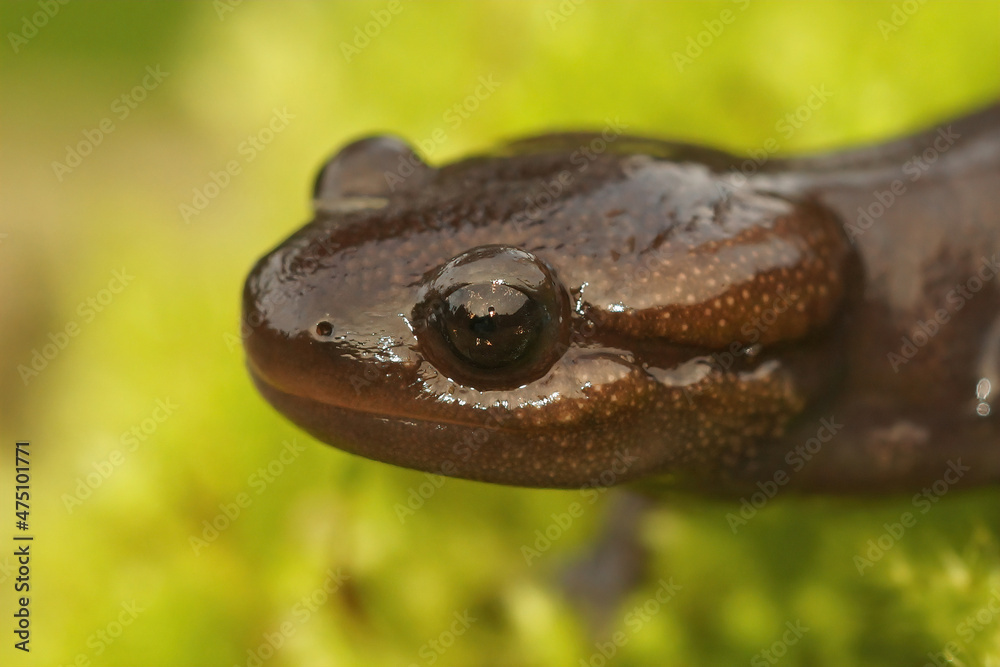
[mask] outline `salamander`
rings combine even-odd
[[[556,133],[522,139],[444,166],[430,166],[402,139],[376,135],[349,144],[323,166],[314,187],[314,219],[257,261],[246,280],[242,301],[247,364],[257,389],[281,414],[322,441],[370,459],[444,475],[509,485],[561,488],[641,482],[704,494],[738,494],[771,482],[806,493],[878,493],[912,489],[943,479],[970,485],[1000,482],[1000,106],[996,105],[903,138],[871,146],[806,156],[736,155],[721,150],[629,134],[612,122],[596,133]]]

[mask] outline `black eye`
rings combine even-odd
[[[443,300],[443,306],[433,316],[456,354],[473,365],[482,368],[498,368],[514,364],[530,352],[547,320],[545,311],[532,297],[509,285],[492,283],[487,285],[472,285],[456,289]]]
[[[514,387],[542,376],[561,354],[568,326],[568,297],[547,266],[530,253],[506,246],[483,246],[452,259],[441,268],[423,290],[422,298],[414,312],[415,329],[424,355],[444,373],[461,383],[484,389]]]

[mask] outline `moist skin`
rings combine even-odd
[[[716,495],[740,494],[769,481],[805,492],[879,493],[917,488],[946,478],[964,486],[1000,481],[1000,106],[996,106],[886,144],[821,155],[755,162],[707,148],[616,134],[553,134],[522,140],[440,168],[428,167],[398,138],[372,137],[348,145],[323,168],[316,182],[314,219],[258,261],[246,281],[243,300],[248,366],[258,390],[283,414],[322,441],[368,458],[440,474],[520,486],[575,487],[636,481]]]

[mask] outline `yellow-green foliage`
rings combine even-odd
[[[3,2],[0,249],[0,404],[4,452],[16,437],[33,440],[33,636],[30,656],[11,648],[12,576],[0,557],[0,614],[5,619],[0,664],[11,665],[243,665],[286,621],[292,633],[263,665],[601,665],[614,643],[613,665],[770,664],[760,652],[781,641],[789,623],[808,628],[777,664],[923,665],[952,642],[954,665],[1000,664],[1000,616],[987,610],[1000,596],[1000,505],[995,491],[948,494],[860,577],[855,559],[912,505],[910,500],[775,500],[734,535],[725,516],[739,505],[675,499],[647,518],[642,537],[655,552],[649,575],[596,636],[556,585],[563,567],[594,539],[613,491],[594,504],[528,566],[521,550],[580,494],[503,488],[439,479],[347,456],[302,434],[266,405],[249,383],[238,338],[238,301],[243,278],[253,260],[307,220],[310,181],[326,156],[352,137],[386,130],[425,144],[434,163],[528,132],[597,126],[618,117],[629,129],[749,151],[773,137],[787,153],[882,139],[984,104],[1000,92],[1000,6],[995,2],[763,2],[617,2],[590,0],[435,2],[107,2]],[[37,377],[17,370],[71,322],[79,329]],[[681,589],[642,624],[627,615],[671,579]],[[791,133],[778,124],[822,86],[831,96]],[[241,170],[199,211],[184,210],[233,159]],[[447,112],[475,90],[481,76],[500,84],[466,119]],[[293,117],[262,151],[240,148],[284,108]],[[242,498],[251,501],[215,540],[203,526]],[[88,306],[122,269],[132,279],[97,312]],[[295,456],[270,483],[255,474],[278,456],[286,440]],[[164,74],[132,109],[120,99],[149,76],[147,66]],[[88,140],[85,131],[102,140],[68,172],[67,148]],[[425,482],[423,506],[400,521],[399,509]],[[345,50],[375,17],[384,20],[376,36]],[[1,493],[9,512],[11,456],[4,454]],[[89,477],[101,482],[79,503],[67,501]],[[109,645],[97,633],[116,631],[119,615],[130,622]],[[440,654],[429,642],[454,643]],[[467,630],[454,616],[475,617]],[[114,130],[93,132],[108,118]]]

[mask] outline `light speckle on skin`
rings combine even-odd
[[[827,232],[831,223],[806,206],[748,189],[719,196],[718,175],[699,165],[650,159],[632,160],[608,153],[569,186],[553,207],[519,225],[507,224],[539,181],[536,161],[528,162],[523,174],[506,162],[501,173],[476,161],[434,174],[442,180],[421,193],[410,211],[399,201],[358,221],[343,250],[332,251],[303,283],[318,307],[343,311],[330,314],[339,331],[367,331],[343,343],[359,349],[378,349],[378,341],[392,341],[393,393],[386,390],[385,370],[361,402],[410,412],[421,450],[438,437],[445,452],[461,441],[463,424],[479,423],[488,415],[504,415],[472,459],[484,476],[523,472],[529,483],[578,481],[571,470],[589,474],[608,467],[608,441],[634,447],[645,457],[643,463],[702,472],[738,464],[760,436],[782,431],[804,400],[794,382],[794,370],[769,366],[768,356],[740,358],[735,370],[710,353],[741,342],[743,327],[779,298],[776,288],[792,285],[806,295],[822,293],[830,304],[810,303],[807,318],[785,310],[762,332],[764,343],[792,341],[824,325],[840,305],[840,282],[821,279],[842,266],[843,250]],[[571,299],[570,333],[579,333],[582,319],[594,319],[594,331],[581,342],[567,336],[567,348],[543,376],[511,389],[483,390],[461,384],[424,365],[420,338],[427,329],[404,329],[380,339],[398,318],[378,319],[377,312],[412,314],[416,292],[435,269],[474,247],[512,244],[546,261]],[[370,448],[386,461],[414,443],[392,440],[389,451]],[[818,254],[829,258],[826,264],[814,261]]]

